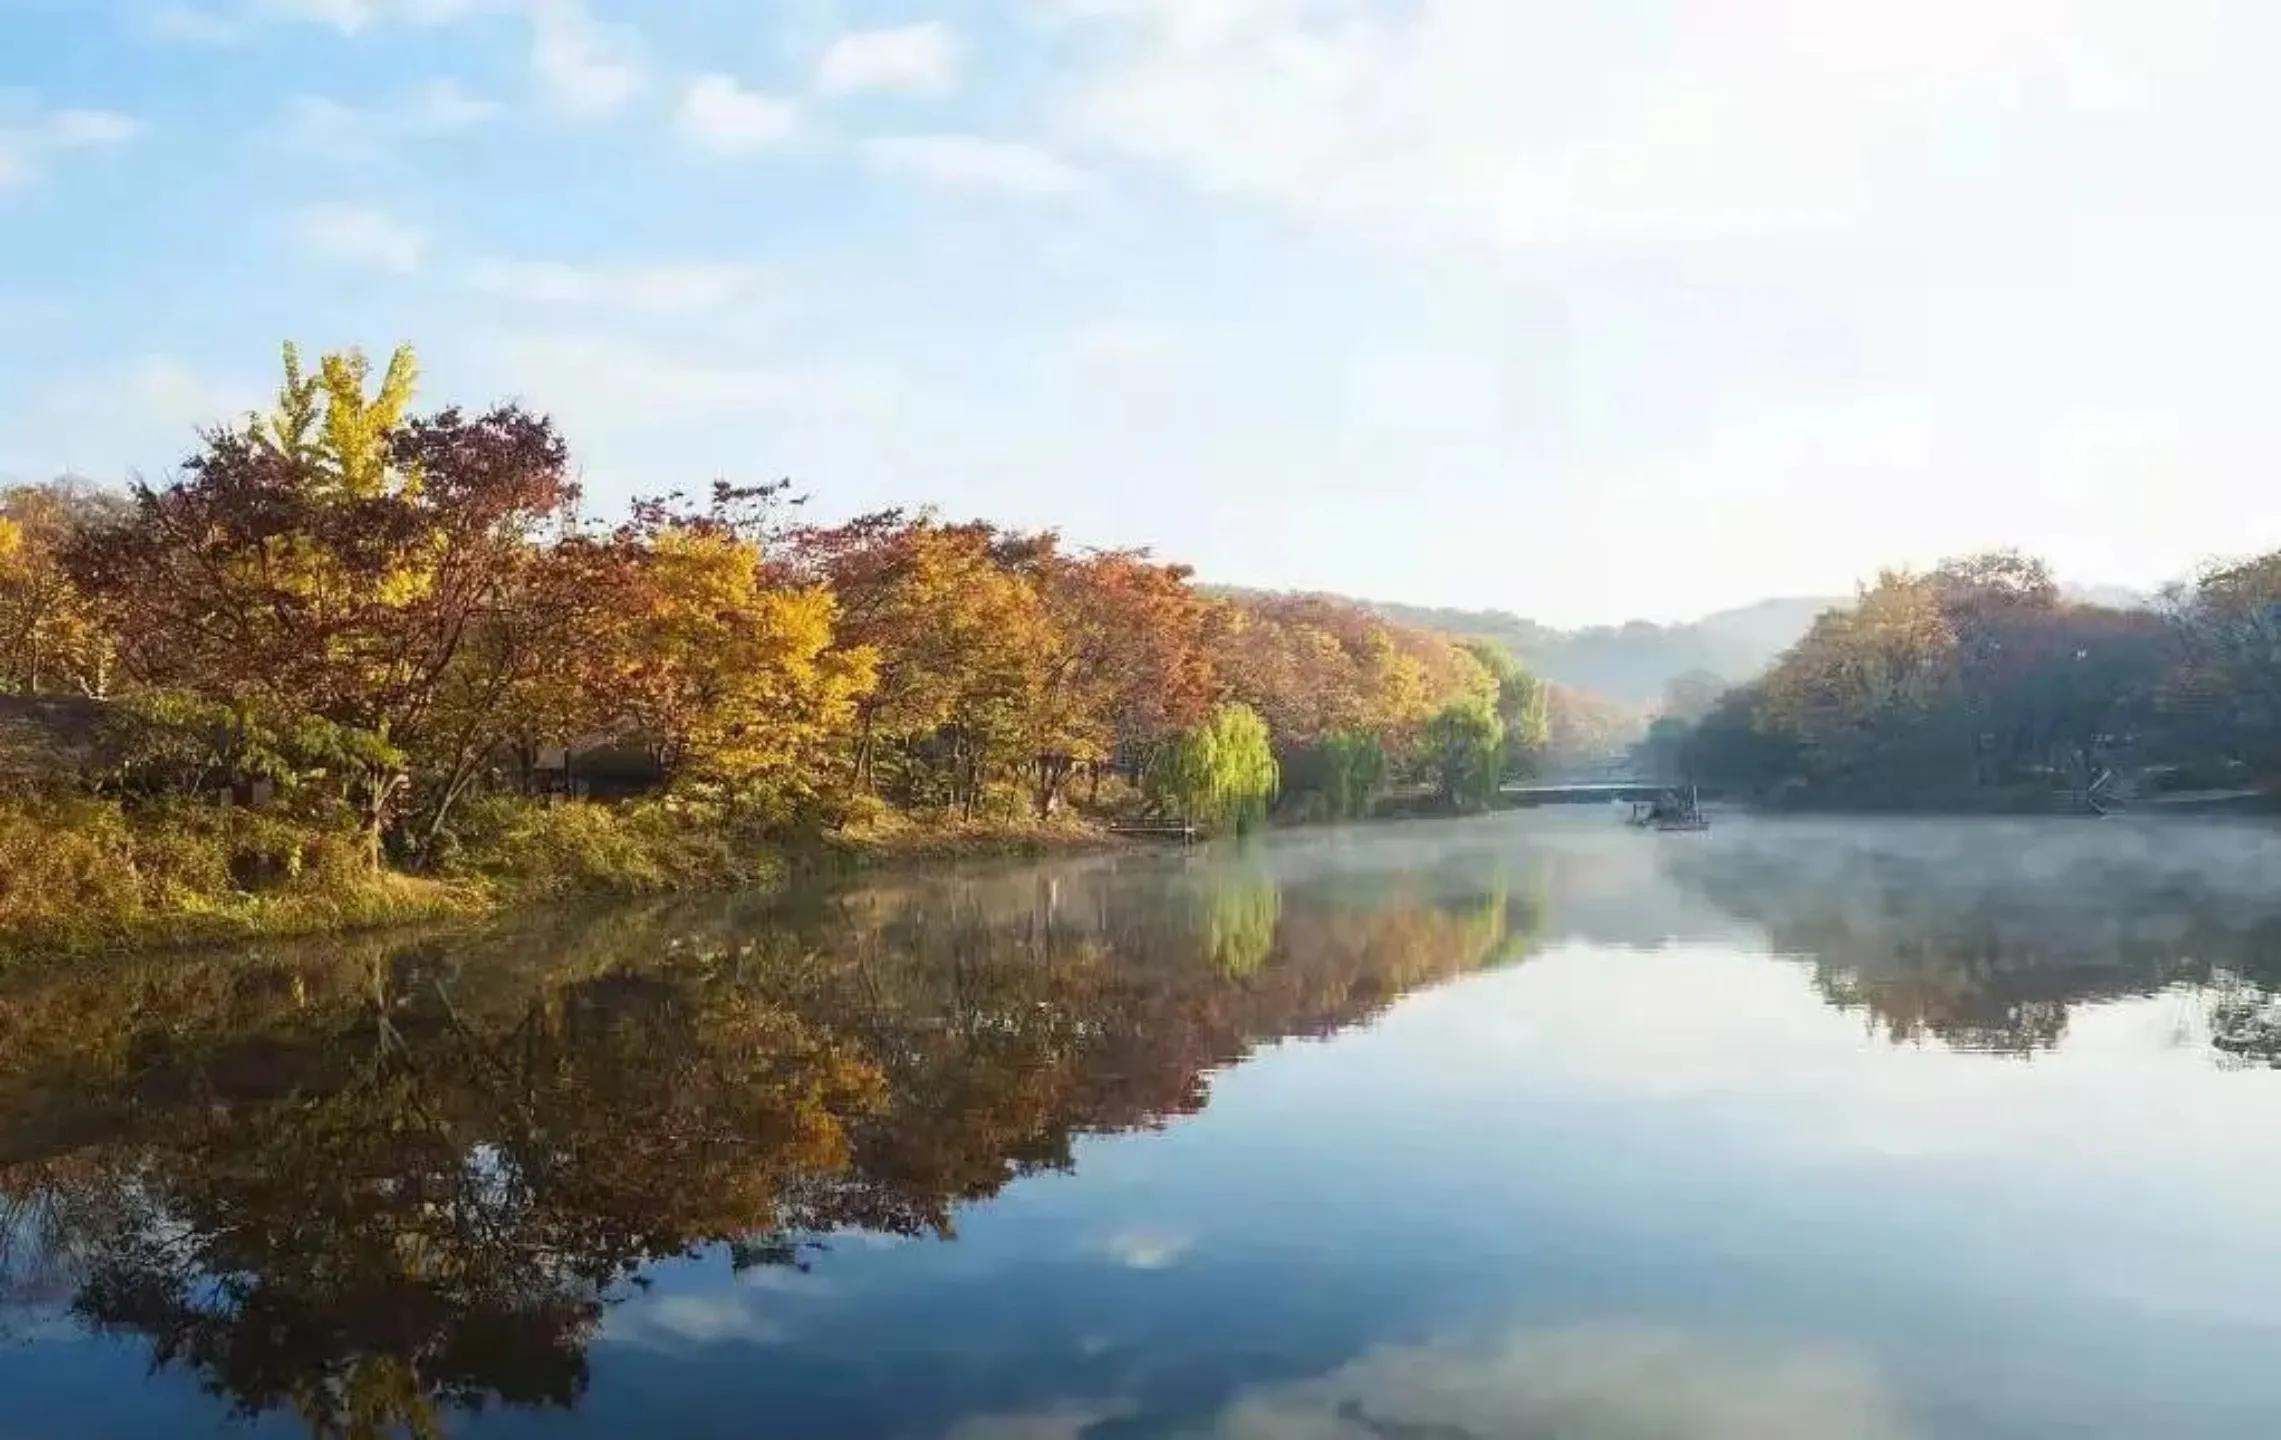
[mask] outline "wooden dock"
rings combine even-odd
[[[1191,844],[1202,838],[1201,828],[1192,823],[1180,822],[1136,822],[1111,824],[1108,828],[1111,834],[1130,838],[1155,839]]]

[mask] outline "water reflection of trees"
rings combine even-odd
[[[2281,978],[2281,889],[2235,864],[2211,864],[2180,849],[2151,851],[2093,827],[2026,825],[1968,832],[1921,825],[1816,828],[1808,825],[1668,853],[1666,871],[1723,909],[1764,929],[1774,949],[1809,961],[1817,988],[1832,1004],[1865,1012],[1896,1042],[1931,1037],[1958,1047],[2024,1055],[2059,1043],[2074,1007],[2184,986],[2196,992],[2215,1048],[2235,1059],[2281,1060],[2281,1014],[2271,997]]]
[[[350,942],[23,981],[0,1000],[0,1277],[20,1301],[55,1296],[94,1329],[142,1337],[159,1363],[184,1365],[240,1412],[291,1411],[323,1435],[433,1434],[452,1407],[575,1404],[586,1383],[585,1348],[609,1305],[652,1261],[720,1244],[735,1265],[804,1263],[811,1239],[847,1228],[949,1235],[956,1208],[1035,1170],[1066,1167],[1077,1135],[1154,1125],[1204,1103],[1210,1072],[1263,1042],[1354,1024],[1403,992],[1510,954],[1535,913],[1471,869],[1429,880],[1343,876],[1294,885],[1243,864],[1122,871],[1113,866],[904,882],[782,914],[732,906],[565,918],[549,928],[450,940]]]

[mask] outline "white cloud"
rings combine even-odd
[[[847,32],[834,40],[821,57],[816,74],[816,87],[825,94],[885,92],[922,97],[940,97],[957,88],[964,62],[964,48],[956,32],[938,21],[904,26]]]
[[[1508,425],[1505,383],[1496,362],[1488,356],[1433,352],[1412,352],[1368,356],[1353,361],[1347,368],[1345,411],[1359,425],[1412,434],[1488,435],[1497,433]]]
[[[262,7],[282,18],[329,26],[345,34],[356,34],[371,26],[380,18],[381,6],[378,0],[261,0]]]
[[[250,17],[313,24],[329,27],[344,35],[355,36],[385,24],[442,25],[463,18],[478,8],[478,0],[246,0],[245,11]]]
[[[1425,0],[1399,7],[1275,0],[1200,5],[1179,0],[1065,0],[1064,9],[1119,32],[1113,60],[1083,84],[1071,103],[1074,122],[1099,143],[1162,165],[1207,190],[1260,196],[1314,214],[1419,238],[1542,248],[1658,247],[1703,239],[1849,227],[1910,207],[1926,193],[1970,189],[1994,165],[2047,192],[2066,186],[2070,174],[2036,164],[2047,136],[2075,133],[2090,141],[2116,111],[2189,98],[2178,69],[2201,55],[2213,6],[2146,7],[2124,0],[2027,0],[1994,10],[1970,0],[1883,7],[1772,0],[1675,15],[1521,0]]]
[[[145,128],[138,119],[117,111],[91,108],[41,109],[35,104],[17,114],[0,113],[0,190],[35,178],[52,158],[69,152],[115,148],[136,139]]]
[[[380,147],[392,141],[431,139],[457,134],[495,119],[504,109],[498,102],[470,92],[453,79],[439,77],[397,99],[372,105],[358,105],[320,96],[297,96],[288,106],[284,134],[307,147],[331,150]]]
[[[702,1344],[729,1341],[767,1345],[781,1343],[787,1337],[783,1324],[764,1314],[757,1313],[749,1300],[739,1295],[713,1296],[689,1294],[665,1296],[647,1309],[643,1317],[650,1325],[679,1340]]]
[[[1178,362],[1180,350],[1177,336],[1165,327],[1142,320],[1117,318],[1100,320],[1080,327],[1069,336],[1068,352],[1073,361],[1115,372],[1142,372]]]
[[[1143,1271],[1160,1271],[1176,1265],[1194,1246],[1194,1236],[1144,1227],[1118,1231],[1100,1242],[1099,1249],[1108,1259],[1125,1268]]]
[[[149,38],[176,43],[221,46],[243,43],[262,25],[298,23],[323,26],[351,39],[393,24],[436,27],[483,15],[513,15],[528,24],[530,70],[541,95],[556,112],[575,119],[594,119],[617,113],[647,88],[650,78],[638,35],[631,26],[598,21],[584,0],[238,0],[230,7],[202,7],[173,2],[141,14],[140,27]],[[439,124],[449,108],[431,113]]]
[[[438,25],[455,21],[499,0],[236,0],[228,4],[202,5],[171,0],[136,12],[135,25],[144,38],[164,43],[217,48],[232,47],[246,43],[260,25],[273,23],[315,24],[353,38],[387,23]]]
[[[685,314],[711,312],[765,298],[775,290],[772,273],[760,267],[730,262],[696,261],[596,264],[503,258],[480,261],[468,270],[468,284],[479,293],[522,304],[545,307],[610,308],[657,314]]]
[[[531,65],[543,91],[557,111],[574,118],[596,118],[616,113],[647,87],[648,77],[635,34],[628,27],[605,24],[594,19],[581,0],[526,0],[532,31]]]
[[[1668,1327],[1609,1323],[1558,1328],[1520,1329],[1480,1347],[1436,1344],[1381,1348],[1316,1379],[1257,1387],[1231,1404],[1207,1433],[1215,1440],[1354,1440],[1394,1433],[1470,1435],[1555,1434],[1580,1440],[1651,1436],[1674,1440],[1899,1440],[1917,1433],[1875,1367],[1854,1352],[1819,1344],[1777,1347]]]
[[[685,87],[676,123],[683,140],[696,148],[724,156],[743,155],[779,144],[791,136],[799,124],[797,106],[786,100],[745,88],[728,75],[713,73],[699,76]]]
[[[1091,177],[1050,152],[1030,144],[958,134],[929,134],[879,137],[863,142],[862,151],[869,162],[883,170],[947,189],[982,190],[1043,197],[1078,194],[1093,188]]]
[[[120,145],[133,139],[141,133],[141,123],[132,117],[114,111],[95,109],[67,109],[55,112],[49,116],[44,127],[48,146],[55,149],[72,149]]]
[[[240,45],[247,37],[247,27],[240,18],[222,12],[179,3],[169,3],[138,13],[138,29],[145,38],[163,43],[219,48]]]
[[[266,400],[263,383],[244,377],[207,372],[175,356],[155,353],[133,357],[112,368],[58,380],[30,397],[25,408],[2,427],[13,450],[0,455],[0,473],[34,476],[74,472],[112,481],[158,457],[176,457],[190,452],[201,428],[231,422]]]
[[[172,357],[153,355],[135,361],[125,370],[124,399],[136,407],[188,430],[225,422],[243,414],[264,396],[258,384],[239,378],[210,375]]]
[[[498,115],[502,108],[496,101],[471,93],[451,78],[438,78],[418,87],[403,115],[423,134],[449,133],[488,121]]]
[[[294,216],[293,233],[308,253],[339,263],[396,274],[408,274],[420,268],[428,248],[427,236],[420,228],[378,208],[346,203],[307,206]]]
[[[824,362],[785,364],[691,355],[685,350],[649,346],[609,333],[547,331],[512,333],[492,338],[483,348],[494,372],[514,377],[527,399],[543,410],[577,418],[592,428],[621,434],[667,430],[692,422],[768,415],[831,420],[872,419],[891,412],[905,389],[897,376],[875,366]]]

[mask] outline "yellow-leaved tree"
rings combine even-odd
[[[756,542],[719,529],[668,523],[619,547],[614,602],[601,620],[598,687],[615,697],[624,722],[649,749],[670,785],[707,781],[748,795],[760,789],[780,795],[815,787],[828,771],[827,755],[874,684],[874,655],[867,647],[833,647],[835,602],[827,586],[779,583]]]
[[[407,417],[417,368],[410,348],[399,348],[369,396],[370,367],[356,350],[325,356],[313,377],[290,345],[275,413],[210,433],[171,485],[136,488],[130,515],[82,536],[70,555],[75,579],[114,619],[123,665],[137,682],[325,739],[303,772],[339,789],[360,810],[371,860],[409,814],[440,820],[475,764],[513,731],[501,664],[526,665],[528,650],[487,644],[526,600],[537,545],[566,525],[577,495],[551,422],[515,407]],[[572,645],[570,635],[541,637],[555,650]]]
[[[886,769],[899,799],[975,811],[992,779],[1027,755],[1049,663],[1059,648],[1051,617],[1035,586],[1000,562],[987,527],[946,525],[890,513],[801,534],[802,566],[839,595],[841,645],[875,656],[876,682],[857,707],[854,724],[854,771],[858,788],[877,789]]]
[[[63,554],[79,532],[116,517],[123,503],[120,497],[69,478],[48,484],[0,488],[0,692],[65,693],[103,697],[112,682],[114,650],[100,608],[71,581]]]

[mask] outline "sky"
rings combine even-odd
[[[2281,542],[2270,352],[2281,329],[2281,189],[2271,182],[2281,6],[2239,0],[1009,0],[0,0],[0,479],[165,477],[207,425],[267,401],[284,338],[314,350],[418,346],[427,405],[520,400],[557,418],[599,514],[635,495],[789,476],[822,517],[921,505],[1183,560],[1214,581],[1511,610],[1555,625],[1689,617],[1768,595],[1841,595],[1875,570],[2003,544],[2042,553],[2072,582],[2148,586]]]

